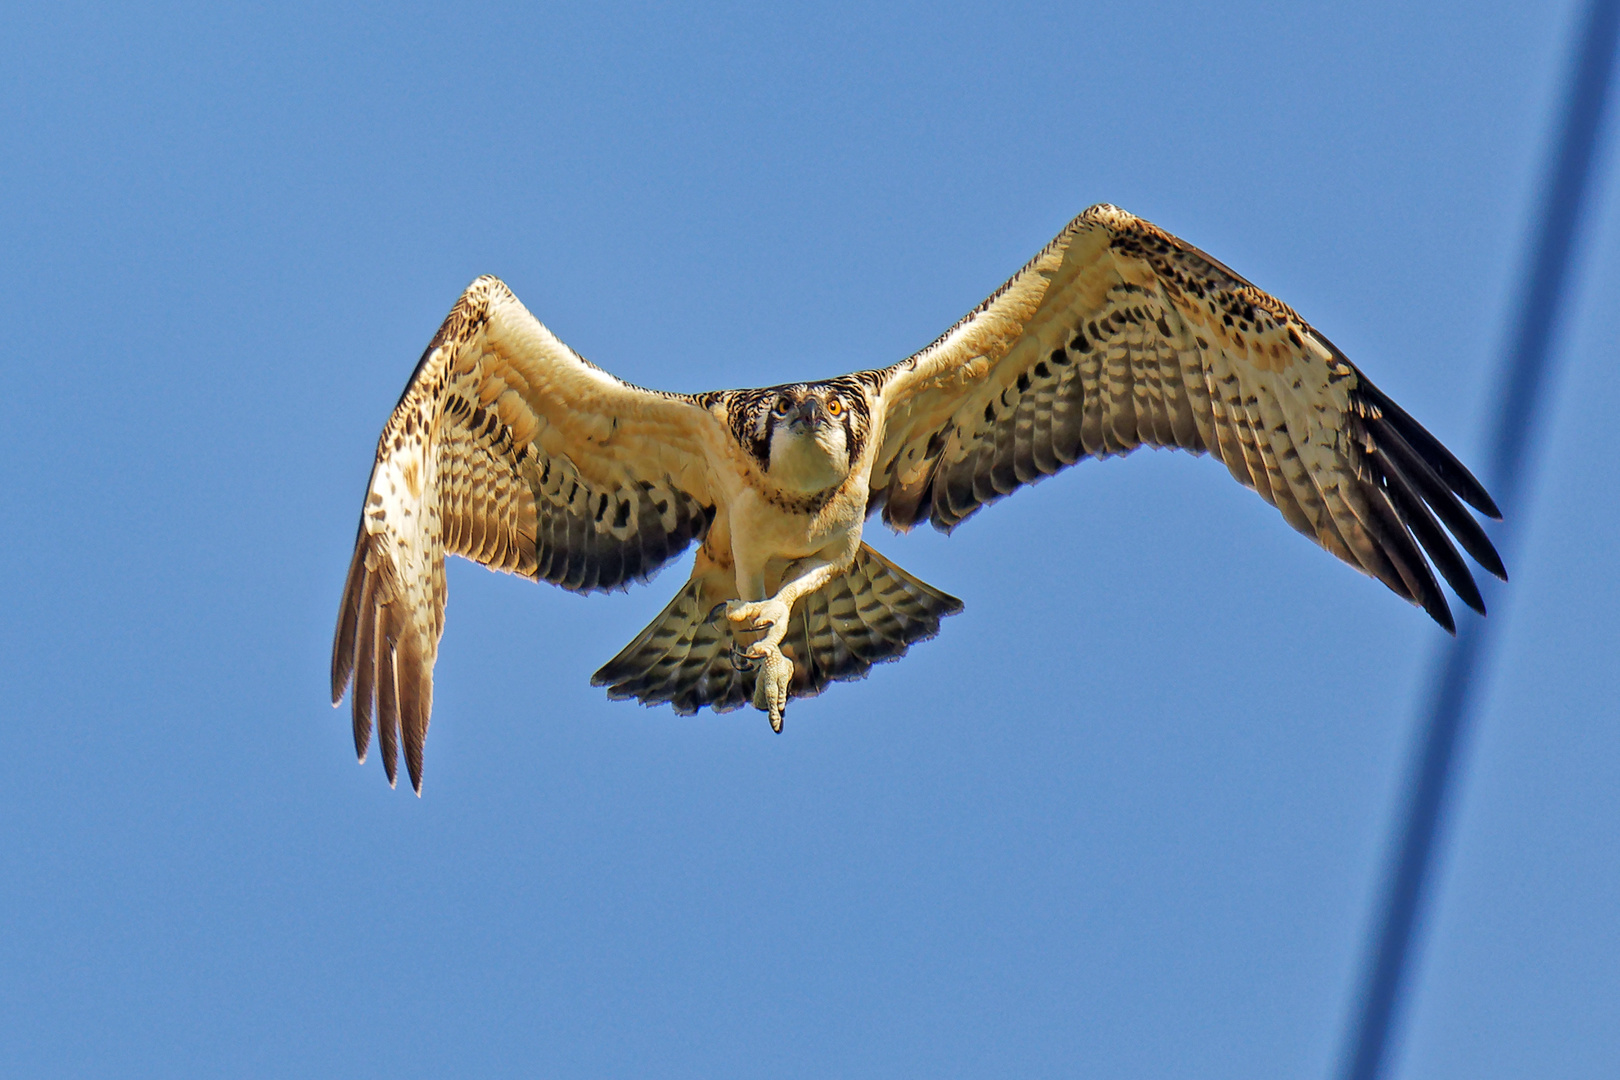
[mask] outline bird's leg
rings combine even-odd
[[[793,672],[793,662],[776,646],[771,646],[758,663],[761,669],[756,679],[755,688],[752,702],[756,708],[766,711],[773,731],[779,734],[782,730],[783,719]]]
[[[756,601],[732,601],[725,606],[725,615],[734,630],[763,631],[763,636],[742,653],[743,657],[759,661],[760,671],[756,681],[753,704],[768,713],[773,731],[780,732],[794,665],[781,651],[780,645],[787,630],[793,604],[802,597],[816,591],[847,568],[851,556],[836,560],[816,555],[793,564],[796,575],[784,583],[775,596]]]

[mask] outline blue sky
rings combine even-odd
[[[495,272],[570,345],[626,379],[678,391],[770,383],[889,363],[928,343],[1091,202],[1114,201],[1194,242],[1295,306],[1466,461],[1479,464],[1490,391],[1564,72],[1572,5],[1000,5],[450,8],[32,6],[10,10],[0,96],[0,307],[9,335],[0,417],[0,490],[14,559],[0,596],[0,1058],[28,1076],[1325,1076],[1338,1053],[1425,681],[1442,636],[1420,612],[1313,548],[1214,462],[1161,453],[1083,465],[995,507],[951,536],[871,534],[875,546],[968,606],[906,660],[791,709],[781,738],[753,712],[687,719],[606,699],[587,679],[669,599],[685,564],[628,595],[585,599],[455,563],[421,801],[353,762],[346,716],[324,703],[331,630],[376,434],[436,324],[471,277]],[[1472,739],[1397,1075],[1416,1077],[1612,1076],[1620,1069],[1620,733],[1617,729],[1620,487],[1604,433],[1620,412],[1612,361],[1620,327],[1620,184],[1599,184],[1503,622],[1499,663]]]

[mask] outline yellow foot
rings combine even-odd
[[[764,642],[779,643],[786,630],[790,614],[790,606],[783,601],[774,598],[756,602],[730,601],[725,606],[724,615],[734,630],[761,631],[765,633]]]
[[[758,669],[752,702],[755,706],[768,713],[773,731],[780,733],[794,665],[781,651],[780,644],[786,633],[792,606],[783,600],[772,598],[748,603],[737,599],[715,607],[710,613],[711,620],[723,613],[733,632],[763,635],[745,649],[734,643],[731,652],[731,665],[740,672]]]
[[[773,732],[781,733],[783,718],[793,671],[793,664],[777,646],[760,643],[746,653],[760,662],[753,698],[755,707],[767,712]]]

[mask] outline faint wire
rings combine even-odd
[[[1504,358],[1484,480],[1505,516],[1491,532],[1497,548],[1508,556],[1522,524],[1524,505],[1520,493],[1541,404],[1548,395],[1550,346],[1573,273],[1576,230],[1594,169],[1596,147],[1620,34],[1620,0],[1592,0],[1580,25],[1576,49],[1577,61],[1551,166],[1519,309]],[[1367,975],[1341,1073],[1345,1080],[1376,1080],[1384,1073],[1392,1028],[1399,1018],[1402,996],[1412,980],[1414,930],[1435,854],[1437,832],[1456,762],[1456,748],[1487,675],[1492,631],[1500,620],[1469,619],[1438,658],[1418,766],[1412,774],[1403,831],[1376,937],[1369,941]]]

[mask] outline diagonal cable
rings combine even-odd
[[[1484,480],[1505,515],[1491,538],[1504,555],[1511,554],[1527,508],[1521,491],[1541,403],[1549,396],[1551,344],[1573,272],[1577,225],[1593,178],[1596,146],[1620,33],[1620,0],[1592,0],[1579,27],[1575,69],[1553,155],[1519,307],[1504,358]],[[1376,1080],[1385,1073],[1390,1037],[1412,979],[1414,931],[1435,856],[1437,833],[1457,762],[1457,747],[1487,676],[1495,620],[1468,620],[1440,657],[1427,709],[1420,755],[1411,778],[1403,828],[1376,936],[1369,943],[1366,979],[1341,1073],[1345,1080]]]

